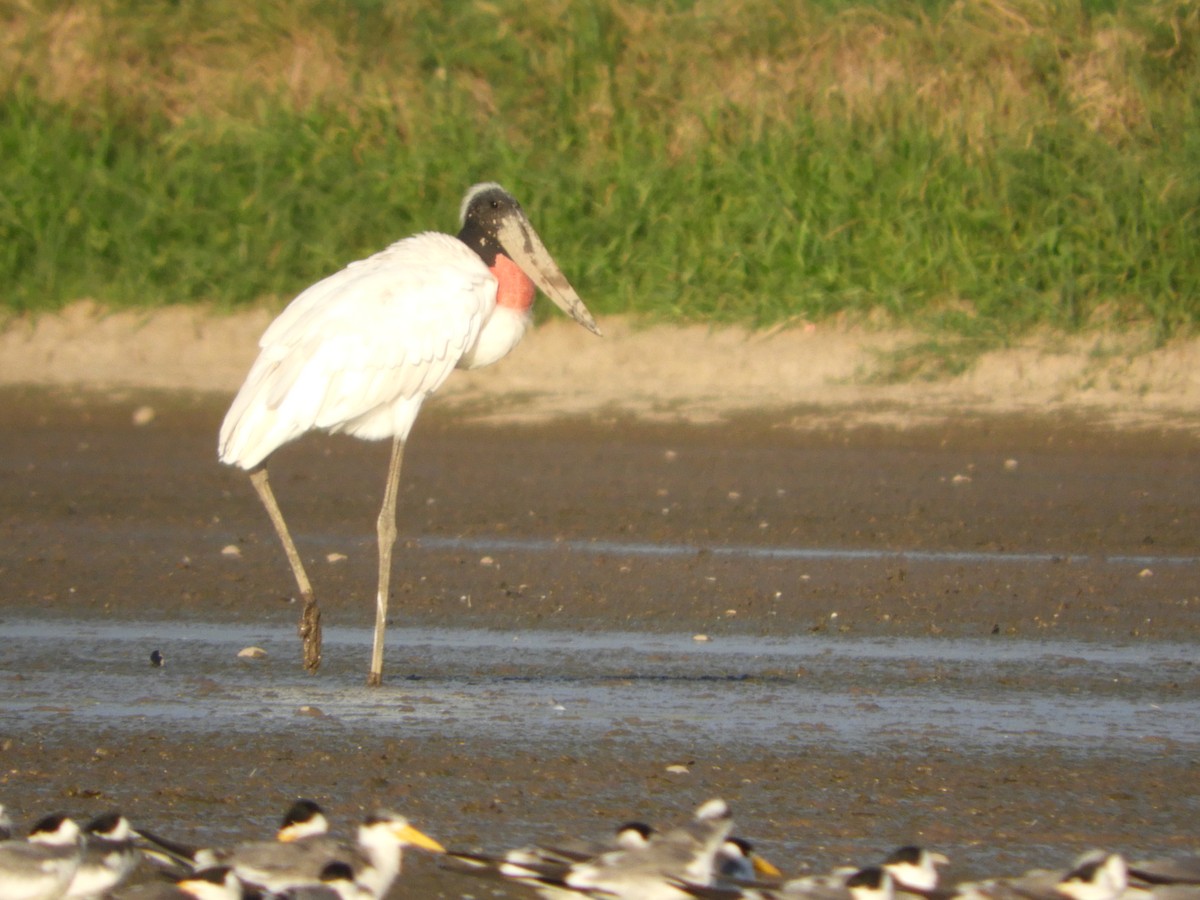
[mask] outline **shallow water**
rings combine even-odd
[[[745,561],[772,560],[797,561],[865,561],[878,563],[901,560],[911,563],[1021,565],[1072,562],[1076,563],[1097,562],[1115,566],[1194,566],[1200,563],[1200,555],[1096,554],[1065,552],[1014,552],[895,550],[862,549],[834,547],[787,547],[760,545],[703,545],[595,540],[551,540],[476,538],[436,538],[425,536],[415,542],[416,546],[431,550],[465,550],[473,552],[500,552],[511,551],[529,553],[559,552],[569,550],[576,553],[609,554],[621,557],[692,557],[703,554]]]
[[[5,638],[0,673],[7,687],[0,701],[0,718],[31,724],[60,722],[215,733],[294,729],[299,721],[316,730],[356,727],[449,737],[510,739],[533,734],[546,746],[576,746],[600,736],[653,742],[656,726],[675,735],[687,728],[697,739],[768,750],[807,745],[855,747],[933,743],[981,751],[1046,748],[1077,752],[1160,751],[1163,743],[1200,744],[1200,699],[1177,685],[1197,678],[1194,648],[1182,643],[1114,644],[1009,639],[874,639],[816,636],[786,638],[728,637],[703,642],[691,636],[616,632],[505,632],[463,629],[391,629],[389,683],[374,691],[361,684],[370,637],[369,629],[327,628],[324,669],[317,678],[302,674],[296,664],[297,642],[290,630],[209,624],[105,623],[9,618],[0,623]],[[252,645],[268,651],[264,660],[240,659],[237,651]],[[166,659],[164,667],[152,667],[148,656],[157,648]]]

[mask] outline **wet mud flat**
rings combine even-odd
[[[311,795],[344,827],[379,802],[397,807],[449,846],[496,848],[575,833],[598,837],[628,818],[669,822],[711,795],[729,799],[742,832],[788,872],[871,859],[909,840],[938,847],[956,862],[950,877],[1061,864],[1094,845],[1135,854],[1195,850],[1200,756],[1199,600],[1200,460],[1194,437],[1177,433],[1106,432],[1075,421],[977,420],[906,430],[803,431],[782,420],[746,419],[728,427],[673,427],[601,420],[501,429],[435,413],[418,424],[407,460],[385,687],[363,687],[373,606],[373,527],[387,450],[340,439],[309,439],[281,452],[271,473],[326,610],[326,664],[316,678],[301,674],[287,567],[244,476],[213,462],[222,399],[141,395],[106,399],[30,390],[5,392],[0,415],[0,798],[21,820],[57,808],[85,817],[115,807],[161,832],[218,843],[269,833],[290,798]],[[409,896],[486,896],[494,890],[415,857]],[[157,415],[135,427],[132,412],[149,403]],[[236,657],[249,644],[268,651],[260,661]],[[152,668],[150,650],[162,649],[168,664]]]

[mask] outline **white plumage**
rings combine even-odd
[[[519,319],[519,325],[494,321],[497,281],[479,256],[455,237],[437,233],[424,233],[401,241],[322,280],[299,295],[269,327],[260,340],[261,351],[222,425],[219,456],[223,462],[251,470],[279,447],[310,430],[319,429],[375,440],[398,436],[406,440],[424,398],[437,389],[465,358],[484,366],[506,355],[522,336],[529,317],[501,308],[500,320]],[[498,341],[483,341],[484,331],[503,332]],[[476,347],[486,342],[488,352],[476,361]]]
[[[378,529],[380,568],[375,639],[369,683],[380,684],[391,547],[395,539],[395,504],[403,447],[423,402],[455,369],[488,366],[508,354],[529,327],[535,285],[586,328],[599,334],[593,318],[545,248],[515,199],[496,183],[475,185],[466,193],[461,210],[462,229],[457,237],[428,231],[403,240],[316,283],[297,296],[261,336],[259,354],[221,426],[218,449],[220,461],[247,470],[279,534],[305,603],[301,622],[306,667],[315,672],[320,662],[319,614],[306,573],[268,483],[265,464],[272,452],[309,431],[341,432],[368,440],[393,439],[393,451]]]

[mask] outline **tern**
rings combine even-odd
[[[1003,878],[958,884],[953,893],[962,900],[1116,900],[1124,894],[1128,885],[1128,866],[1122,856],[1101,851],[1092,851],[1080,857],[1067,873],[1060,870],[1033,870],[1015,878]]]
[[[131,875],[141,860],[141,855],[134,843],[134,833],[128,820],[122,814],[111,812],[93,819],[85,828],[83,834],[83,848],[79,865],[64,896],[68,898],[103,897]]]
[[[728,807],[723,800],[713,799],[698,807],[691,821],[668,831],[651,834],[644,846],[610,851],[592,859],[573,864],[555,876],[561,885],[586,896],[612,898],[619,900],[676,900],[689,896],[681,889],[680,884],[708,885],[713,881],[716,857],[734,824]]]
[[[275,837],[278,841],[287,843],[302,840],[313,836],[326,834],[329,830],[329,823],[320,806],[314,801],[302,798],[295,801],[285,813]]]
[[[938,888],[939,878],[938,866],[949,865],[949,859],[945,855],[914,845],[905,845],[892,852],[881,864],[893,879],[896,893],[903,895],[920,895],[928,898]]]
[[[302,886],[290,889],[278,896],[283,900],[375,900],[375,895],[356,880],[352,866],[342,861],[334,861],[325,865],[319,874],[319,884]]]
[[[1164,858],[1136,861],[1128,866],[1130,876],[1145,885],[1175,885],[1200,886],[1200,856],[1193,855],[1170,858]]]
[[[702,900],[894,900],[894,880],[882,866],[871,866],[851,872],[798,878],[777,885],[711,886],[688,884],[684,886],[687,895]]]
[[[717,880],[731,882],[748,882],[760,879],[776,879],[782,876],[781,871],[758,852],[751,842],[739,837],[730,837],[725,840],[719,849],[715,862]]]
[[[0,843],[0,896],[6,900],[55,900],[65,893],[80,864],[82,848],[80,827],[70,818],[61,814],[55,814],[44,818],[35,824],[26,841],[11,839]]]
[[[170,883],[143,883],[121,891],[114,895],[114,900],[243,900],[244,893],[242,884],[228,867],[220,866],[204,869],[194,873],[190,873]]]
[[[450,859],[467,864],[457,870],[471,874],[506,878],[529,886],[547,900],[594,897],[675,898],[686,897],[679,884],[707,885],[720,880],[754,877],[756,871],[768,878],[780,875],[777,869],[757,855],[747,841],[727,836],[732,827],[727,805],[718,799],[699,806],[691,823],[664,833],[640,822],[627,823],[617,830],[616,845],[606,847],[583,841],[568,841],[554,847],[521,847],[499,855],[453,853]]]
[[[215,868],[224,864],[229,854],[221,850],[187,845],[168,839],[144,829],[139,829],[134,835],[146,843],[141,845],[141,851],[154,862],[170,870],[193,872],[206,868]],[[276,833],[276,841],[284,843],[294,843],[325,835],[329,829],[329,823],[320,806],[314,801],[302,798],[295,801],[286,809]]]
[[[565,886],[561,880],[570,867],[614,850],[629,850],[646,847],[655,830],[643,822],[628,822],[618,827],[611,843],[575,838],[558,841],[554,846],[527,845],[509,850],[499,855],[468,852],[448,852],[447,856],[452,863],[448,868],[469,874],[517,881],[530,887],[546,900],[578,900],[583,894]]]
[[[332,862],[343,862],[350,866],[355,881],[377,898],[383,897],[401,872],[403,849],[413,847],[436,853],[446,852],[441,844],[414,828],[404,817],[392,812],[382,811],[370,816],[359,826],[356,843],[348,844],[328,835],[315,835],[293,842],[268,841],[245,844],[233,850],[226,860],[243,883],[277,893],[296,887],[321,885],[321,872]]]

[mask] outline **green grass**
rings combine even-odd
[[[429,228],[451,231],[463,188],[478,180],[500,180],[520,197],[549,246],[594,311],[672,320],[773,324],[833,317],[928,328],[980,347],[1010,340],[1032,328],[1151,327],[1161,340],[1200,323],[1200,13],[1188,3],[898,2],[559,2],[345,3],[61,3],[31,0],[0,14],[0,204],[0,302],[14,311],[55,309],[85,296],[115,306],[207,301],[226,307],[284,300],[321,276],[406,234]]]

